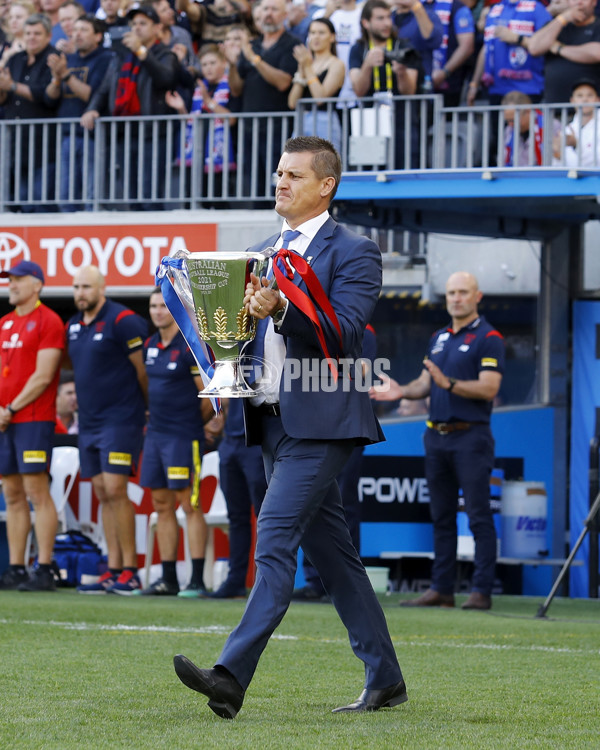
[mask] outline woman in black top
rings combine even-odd
[[[342,61],[336,56],[335,29],[329,19],[321,18],[312,21],[309,27],[307,42],[308,46],[298,45],[294,47],[293,54],[298,63],[298,70],[294,77],[288,98],[288,106],[294,110],[299,99],[313,98],[318,99],[337,97],[344,81],[345,67]],[[341,130],[334,103],[325,103],[304,109],[302,134],[319,136],[330,140],[339,151],[341,144]]]

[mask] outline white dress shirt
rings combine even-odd
[[[249,400],[255,407],[264,403],[271,404],[278,403],[280,384],[285,358],[285,345],[283,337],[275,332],[273,319],[270,317],[265,335],[264,344],[264,359],[270,364],[270,368],[265,368],[256,382],[255,387],[262,392]],[[295,228],[302,233],[289,244],[289,249],[303,256],[317,233],[329,217],[329,212],[325,211],[319,215],[303,223]],[[274,246],[277,251],[282,247],[283,242],[282,233],[292,229],[284,219],[280,236]]]

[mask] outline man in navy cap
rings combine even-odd
[[[9,279],[9,302],[16,309],[0,319],[0,471],[7,510],[7,530],[10,564],[0,578],[0,589],[17,589],[23,591],[54,590],[56,586],[51,566],[54,541],[57,529],[57,515],[49,490],[48,470],[51,456],[56,414],[55,404],[59,377],[59,365],[64,347],[64,328],[60,317],[40,301],[39,297],[44,281],[43,271],[37,263],[24,260],[8,270],[0,273],[0,277]],[[25,557],[28,534],[32,528],[28,499],[35,509],[35,530],[38,547],[38,566],[28,575]]]

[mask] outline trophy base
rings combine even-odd
[[[243,368],[238,359],[230,360],[218,360],[214,362],[214,374],[207,386],[197,394],[201,398],[249,398],[258,395],[262,389],[253,388],[245,379],[243,373]]]

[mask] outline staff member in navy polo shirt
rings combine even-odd
[[[482,297],[476,278],[468,272],[458,272],[451,275],[446,284],[446,307],[452,319],[451,326],[436,331],[431,339],[423,370],[418,378],[405,385],[385,377],[382,385],[371,388],[371,396],[377,400],[418,399],[430,396],[430,418],[425,436],[425,470],[430,496],[430,507],[434,531],[434,558],[431,588],[418,598],[403,602],[404,606],[430,606],[453,607],[457,536],[456,516],[459,488],[463,489],[466,510],[475,542],[474,568],[471,593],[462,609],[490,609],[496,558],[496,534],[489,502],[489,482],[494,460],[494,442],[489,425],[493,400],[499,391],[504,367],[504,344],[502,336],[478,312],[477,307]]]
[[[144,343],[144,361],[148,377],[148,395],[149,417],[140,477],[140,485],[151,488],[154,508],[158,514],[157,531],[158,544],[162,566],[162,576],[151,585],[135,594],[148,595],[181,595],[185,597],[195,597],[206,594],[203,582],[204,562],[208,532],[202,509],[192,506],[192,498],[198,499],[200,479],[201,458],[204,448],[204,422],[212,418],[213,410],[210,399],[198,399],[198,391],[204,387],[198,366],[185,340],[164,301],[160,288],[156,288],[150,295],[149,310],[151,321],[158,331]],[[180,504],[186,515],[193,576],[185,590],[180,592],[176,569],[177,551],[179,534],[176,513],[176,504]]]
[[[146,321],[126,307],[106,298],[104,278],[95,266],[79,268],[73,280],[74,301],[79,312],[67,322],[67,345],[74,373],[79,410],[79,446],[82,478],[91,477],[93,487],[102,507],[102,520],[108,551],[108,570],[97,583],[79,585],[78,592],[92,594],[109,592],[128,595],[141,587],[137,572],[137,557],[135,539],[135,512],[127,494],[128,477],[133,474],[141,450],[147,395],[147,377],[142,354],[143,343],[148,333]]]

